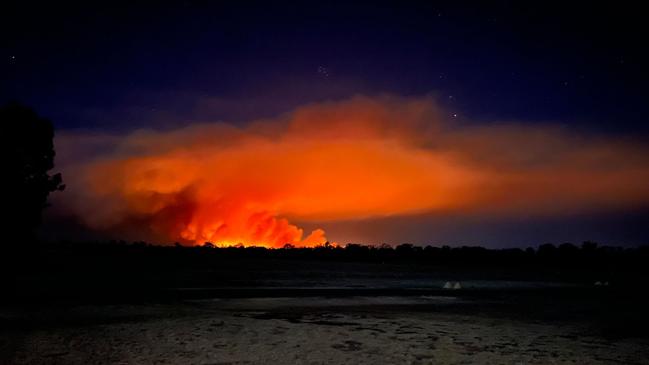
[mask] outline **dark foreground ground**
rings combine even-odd
[[[649,364],[649,302],[643,270],[625,265],[571,269],[561,265],[432,265],[415,260],[314,260],[309,257],[256,257],[209,252],[198,256],[178,250],[156,255],[110,250],[88,251],[40,249],[37,253],[17,254],[4,267],[4,297],[0,312],[0,364],[12,364],[446,364]],[[450,290],[442,288],[446,281],[460,282],[462,289]]]

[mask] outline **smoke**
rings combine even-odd
[[[129,222],[136,222],[169,239],[200,243],[207,241],[220,245],[246,244],[278,247],[288,243],[298,246],[314,246],[328,241],[322,229],[306,233],[289,221],[325,222],[330,221],[433,212],[546,215],[645,206],[649,201],[649,150],[638,142],[577,134],[556,126],[507,123],[479,124],[449,120],[446,113],[431,98],[367,97],[358,96],[348,100],[307,105],[274,119],[252,121],[241,127],[225,123],[197,123],[172,131],[140,130],[121,136],[84,133],[60,133],[56,140],[59,162],[69,188],[58,203],[93,229],[118,229]]]

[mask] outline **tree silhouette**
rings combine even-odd
[[[36,227],[40,224],[42,211],[47,205],[47,199],[50,192],[64,189],[62,182],[61,174],[50,175],[48,172],[54,167],[54,159],[55,153],[53,143],[54,130],[50,121],[40,117],[31,109],[16,103],[12,103],[0,108],[0,125],[3,131],[4,140],[1,144],[4,162],[2,166],[5,186],[5,194],[4,214],[8,229],[3,235],[12,239],[32,239]]]

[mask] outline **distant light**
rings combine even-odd
[[[325,77],[329,77],[330,75],[328,68],[327,68],[323,66],[318,66],[317,73]]]

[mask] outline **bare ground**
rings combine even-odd
[[[4,364],[649,364],[649,340],[645,337],[630,337],[612,338],[583,324],[576,322],[525,320],[492,315],[473,310],[460,313],[436,310],[442,306],[459,306],[456,298],[353,297],[349,298],[258,298],[213,300],[167,304],[112,305],[66,307],[25,311],[21,310],[2,310],[0,318],[0,362]]]

